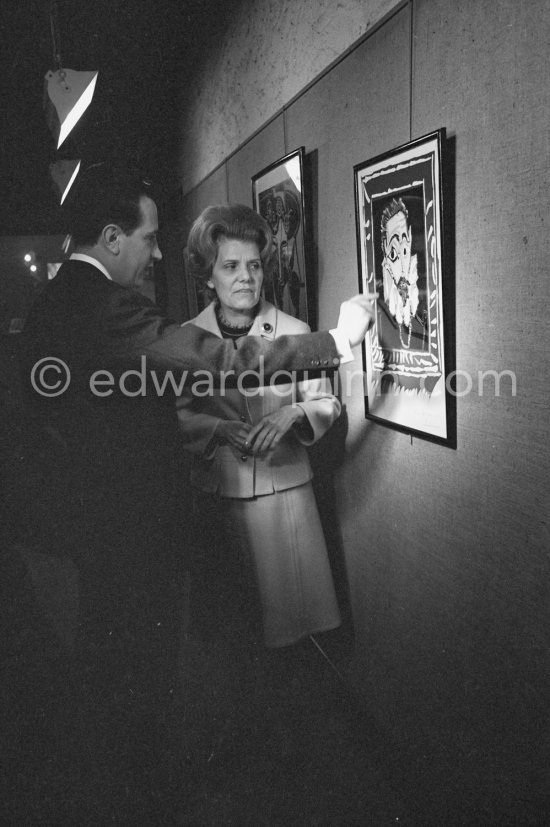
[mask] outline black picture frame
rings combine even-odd
[[[308,264],[304,165],[305,147],[299,147],[266,167],[252,177],[252,207],[265,218],[272,228],[274,245],[272,257],[264,277],[264,297],[277,307],[290,315],[300,319],[314,327],[314,299]]]
[[[449,350],[448,324],[450,329],[449,313],[454,313],[451,282],[446,296],[443,218],[443,149],[446,137],[446,129],[442,128],[354,166],[354,176],[359,284],[360,292],[377,292],[375,320],[363,344],[363,365],[365,377],[365,416],[381,424],[452,447],[454,442],[447,383]]]
[[[213,294],[209,292],[203,280],[197,278],[190,274],[188,263],[188,249],[186,246],[183,251],[183,273],[184,275],[183,282],[185,289],[187,308],[187,314],[190,319],[195,318],[210,303]]]

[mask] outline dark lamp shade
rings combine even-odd
[[[45,76],[45,89],[44,104],[49,127],[57,142],[57,148],[59,148],[88,107],[92,100],[98,75],[98,71],[76,71],[69,69],[59,69],[55,71],[48,71]]]

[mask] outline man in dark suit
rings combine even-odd
[[[94,690],[129,705],[142,695],[162,698],[173,689],[181,601],[179,583],[190,529],[182,513],[181,456],[175,413],[173,389],[187,373],[191,383],[194,371],[209,372],[216,382],[222,374],[256,371],[266,382],[275,371],[335,369],[348,344],[358,344],[372,320],[372,303],[368,297],[357,297],[343,304],[336,332],[278,338],[275,344],[245,336],[236,346],[189,324],[183,327],[167,321],[156,306],[138,291],[143,279],[161,255],[157,241],[158,217],[150,186],[138,177],[100,165],[82,174],[70,203],[69,226],[75,249],[31,309],[22,336],[22,375],[37,428],[44,434],[43,467],[49,483],[49,524],[40,527],[42,546],[71,557],[79,569],[81,600],[80,645],[82,668]]]

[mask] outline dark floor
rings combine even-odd
[[[64,683],[64,663],[54,660],[4,661],[4,677],[9,686],[3,698],[4,825],[101,825],[105,824],[168,825],[289,825],[390,824],[398,801],[379,774],[376,746],[368,734],[368,725],[312,644],[271,657],[241,651],[240,663],[226,647],[208,644],[207,649],[188,643],[187,668],[194,670],[183,699],[175,699],[162,712],[123,715],[119,709],[82,703]]]
[[[5,825],[236,825],[270,825],[371,825],[395,824],[402,809],[399,797],[380,773],[380,739],[339,676],[311,640],[276,652],[240,638],[233,629],[221,630],[219,635],[187,635],[182,644],[179,692],[159,708],[130,710],[84,697],[71,681],[70,663],[53,640],[50,628],[23,570],[16,589],[3,604],[1,615],[3,630],[1,698],[2,778],[0,824]],[[339,631],[319,636],[318,640],[334,657],[346,655],[346,635]]]
[[[75,827],[111,825],[171,825],[175,827],[315,827],[407,825],[417,827],[494,825],[523,827],[550,824],[550,810],[543,811],[528,795],[508,805],[504,816],[496,800],[482,808],[464,790],[453,754],[435,766],[427,752],[403,738],[401,745],[392,744],[379,732],[363,706],[310,639],[284,650],[268,651],[260,645],[246,642],[229,626],[210,635],[188,634],[182,643],[178,689],[167,702],[154,709],[136,703],[136,710],[84,697],[71,681],[70,663],[53,641],[51,631],[23,572],[15,590],[0,603],[2,679],[0,685],[1,762],[0,825]],[[344,674],[351,641],[342,630],[316,638],[340,671]]]
[[[219,684],[183,703],[177,702],[161,715],[134,715],[121,718],[121,711],[76,704],[58,683],[52,662],[49,675],[45,667],[17,664],[19,674],[12,681],[12,688],[24,678],[26,686],[18,686],[17,697],[3,708],[11,711],[4,723],[3,741],[5,790],[2,797],[5,808],[4,824],[165,824],[198,825],[345,824],[360,823],[366,805],[356,787],[358,778],[379,788],[380,780],[362,757],[367,754],[349,733],[349,720],[333,705],[343,700],[331,692],[321,692],[299,680],[290,681],[287,695],[278,697],[259,686],[251,686],[243,698]]]

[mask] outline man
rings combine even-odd
[[[412,234],[407,207],[401,198],[393,198],[383,211],[381,219],[383,287],[384,303],[380,303],[380,346],[390,349],[401,349],[424,350],[427,348],[425,315],[421,307],[418,283],[419,274],[416,254],[412,254]]]
[[[208,372],[217,381],[222,373],[254,371],[267,380],[275,371],[334,369],[348,346],[360,342],[373,318],[370,297],[357,297],[343,304],[336,332],[280,338],[274,344],[248,337],[236,346],[194,326],[173,325],[138,290],[150,268],[162,257],[157,243],[158,217],[150,186],[135,176],[99,165],[82,174],[70,203],[69,227],[76,249],[31,309],[22,338],[22,375],[38,428],[44,432],[43,468],[49,482],[51,509],[47,526],[41,526],[41,544],[73,558],[79,570],[81,599],[80,655],[91,685],[129,704],[141,695],[161,697],[173,688],[180,605],[178,575],[184,567],[183,530],[178,536],[175,525],[183,526],[184,499],[181,490],[180,446],[176,426],[173,388],[187,372]],[[334,337],[346,341],[337,348]]]

